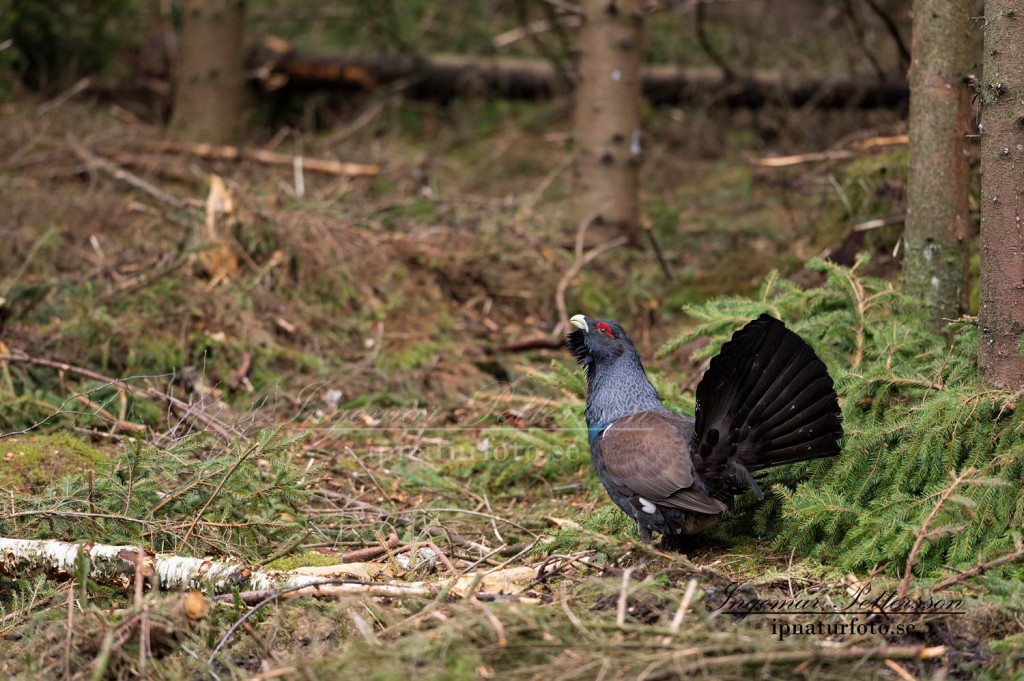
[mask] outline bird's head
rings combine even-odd
[[[588,425],[603,423],[608,424],[621,417],[637,412],[661,409],[662,405],[658,393],[646,376],[640,354],[622,327],[615,321],[594,319],[581,315],[575,315],[569,320],[573,329],[565,340],[570,352],[586,370],[588,388],[585,415]]]
[[[595,319],[579,314],[569,320],[573,329],[566,337],[567,348],[580,364],[590,371],[594,365],[600,365],[614,361],[630,350],[635,352],[635,347],[621,325],[614,321]]]

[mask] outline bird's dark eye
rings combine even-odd
[[[603,322],[597,323],[595,328],[602,333],[612,339],[616,338],[608,324]]]

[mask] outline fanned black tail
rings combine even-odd
[[[838,441],[842,435],[841,414],[833,384],[825,366],[809,345],[777,319],[764,314],[735,333],[710,364],[696,391],[696,421],[691,452],[695,452],[695,467],[710,489],[727,496],[750,486],[761,496],[750,472],[789,463],[838,455],[840,451]]]

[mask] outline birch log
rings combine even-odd
[[[242,562],[186,557],[146,551],[142,564],[142,575],[157,582],[164,591],[201,591],[210,596],[235,592],[272,592],[282,589],[301,587],[321,587],[314,590],[317,595],[365,594],[394,597],[433,596],[448,588],[453,595],[464,596],[472,590],[475,594],[520,594],[537,575],[536,568],[522,566],[481,574],[472,573],[434,582],[403,582],[395,580],[377,583],[372,580],[389,577],[388,565],[383,563],[353,563],[295,569],[288,572],[258,569]],[[139,547],[7,538],[0,538],[0,575],[13,577],[44,573],[56,578],[74,577],[80,554],[89,558],[89,578],[99,584],[128,588],[134,581]],[[325,589],[322,582],[332,579],[351,579],[353,584],[337,584]]]

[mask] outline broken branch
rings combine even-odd
[[[66,138],[67,145],[76,156],[89,167],[101,170],[113,179],[124,182],[132,187],[145,193],[161,202],[181,210],[187,208],[183,202],[147,181],[106,159],[101,158],[89,150],[73,136],[69,134]]]
[[[13,350],[8,354],[0,355],[0,362],[19,362],[49,367],[68,372],[93,380],[101,381],[108,385],[114,385],[139,396],[166,404],[176,416],[186,422],[197,423],[224,438],[230,438],[237,434],[233,428],[215,418],[194,409],[195,405],[191,405],[171,396],[151,388],[144,388],[128,383],[126,379],[112,378],[88,369],[52,360],[30,356]]]
[[[146,146],[152,150],[164,153],[184,153],[206,159],[231,161],[248,160],[268,165],[279,165],[293,168],[299,158],[303,170],[333,175],[358,177],[377,176],[380,166],[305,157],[250,148],[229,146],[218,146],[207,144],[180,144],[168,141],[161,141]]]

